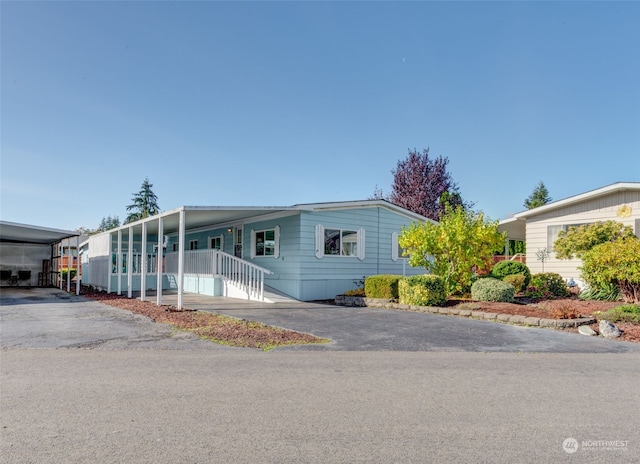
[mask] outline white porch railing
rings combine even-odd
[[[196,275],[206,277],[221,277],[231,284],[247,293],[248,298],[264,300],[264,274],[273,274],[269,270],[216,249],[208,249],[206,250],[184,251],[184,275]],[[178,251],[165,254],[165,272],[171,274],[178,274]]]

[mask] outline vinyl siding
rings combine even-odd
[[[526,233],[527,255],[527,264],[533,274],[543,272],[542,262],[536,256],[537,251],[548,247],[547,240],[548,226],[577,224],[613,220],[635,227],[637,221],[640,217],[640,192],[634,191],[624,191],[603,196],[527,218]],[[554,272],[560,274],[566,279],[572,278],[576,279],[580,277],[580,272],[578,268],[581,264],[581,260],[560,260],[555,257],[555,253],[550,250],[550,257],[544,264],[544,272]],[[621,218],[617,216],[618,208],[623,205],[631,206],[632,212],[631,217]]]
[[[369,207],[297,212],[293,215],[258,221],[244,221],[243,226],[244,259],[269,270],[274,273],[265,276],[265,284],[296,299],[303,300],[329,299],[356,286],[355,282],[366,276],[384,273],[403,274],[403,269],[407,275],[425,273],[423,268],[412,268],[402,259],[392,261],[392,232],[400,233],[403,226],[411,224],[411,218],[382,207]],[[361,260],[355,256],[330,256],[316,257],[316,227],[317,223],[328,229],[365,230],[365,258]],[[280,227],[279,257],[261,256],[251,258],[251,230],[258,231]],[[198,249],[208,248],[208,237],[224,235],[224,252],[233,253],[233,238],[226,228],[212,228],[185,232],[185,249],[189,250],[189,241],[198,240]],[[169,237],[168,251],[172,251],[172,244],[177,242],[177,233]]]

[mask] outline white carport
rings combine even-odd
[[[27,270],[36,275],[42,268],[42,261],[46,259],[53,259],[54,255],[52,247],[60,241],[73,237],[79,238],[79,233],[75,231],[64,230],[6,221],[0,221],[0,267],[4,272],[12,271]]]
[[[183,304],[185,264],[185,234],[187,230],[192,230],[204,227],[230,227],[249,218],[255,219],[263,216],[268,217],[279,214],[293,214],[303,208],[299,206],[287,207],[242,207],[206,206],[184,206],[113,229],[108,231],[110,244],[116,244],[117,289],[106,289],[110,292],[115,290],[118,294],[122,294],[123,258],[124,260],[123,244],[127,241],[127,249],[132,251],[134,240],[140,241],[142,251],[147,249],[149,235],[157,237],[155,245],[158,251],[156,269],[156,305],[162,305],[163,254],[164,236],[168,234],[177,234],[178,238],[177,277],[178,309],[182,308]],[[144,302],[146,295],[147,261],[148,257],[145,251],[141,257],[140,270],[140,297]],[[127,296],[132,299],[133,279],[133,253],[129,252],[126,256]]]

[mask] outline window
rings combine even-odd
[[[357,256],[357,231],[336,229],[324,229],[324,254],[327,255],[353,256]]]
[[[391,243],[392,259],[393,261],[397,261],[399,259],[408,259],[408,256],[403,255],[405,250],[399,245],[398,238],[398,233],[393,231],[392,236],[392,245]]]
[[[553,252],[553,248],[554,244],[558,237],[559,231],[568,231],[572,227],[578,227],[586,224],[584,223],[580,223],[576,224],[560,225],[547,226],[547,252]]]
[[[278,258],[279,254],[279,237],[280,229],[278,225],[273,229],[269,229],[258,231],[252,230],[251,233],[252,237],[251,244],[251,258],[269,256]]]
[[[212,249],[222,250],[223,248],[224,239],[223,235],[219,235],[221,236],[209,237],[209,248]]]
[[[357,257],[362,260],[364,259],[364,229],[353,230],[351,229],[341,229],[325,228],[319,223],[316,227],[316,257],[321,258],[324,256],[350,256]]]
[[[172,246],[172,250],[173,252],[177,252],[178,250],[178,243],[173,243]]]
[[[189,249],[192,250],[197,250],[198,248],[198,240],[191,240],[189,243]]]

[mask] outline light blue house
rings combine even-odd
[[[383,200],[365,201],[304,204],[287,207],[199,207],[185,206],[93,236],[83,244],[83,284],[118,293],[140,291],[144,300],[146,291],[160,289],[157,293],[160,303],[162,290],[177,290],[180,307],[183,292],[193,292],[215,296],[226,296],[267,301],[270,289],[302,301],[330,299],[356,286],[353,282],[375,274],[423,274],[423,269],[409,267],[399,250],[397,238],[403,226],[427,218]]]

